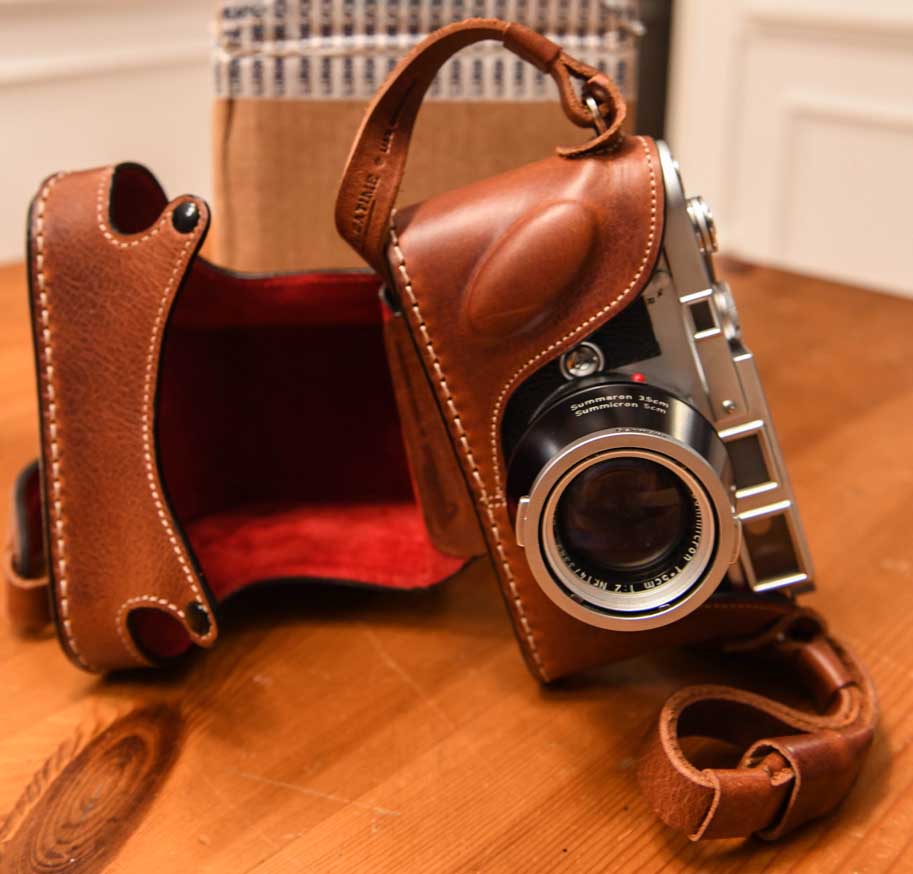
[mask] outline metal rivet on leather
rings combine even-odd
[[[188,625],[195,634],[202,636],[206,634],[210,628],[210,620],[208,615],[202,604],[196,601],[192,601],[185,606],[184,611],[184,615]]]
[[[176,206],[172,215],[172,222],[175,229],[181,233],[191,233],[199,222],[200,214],[198,206],[193,201],[186,201]]]

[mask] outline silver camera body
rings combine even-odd
[[[716,232],[711,214],[701,197],[686,199],[677,165],[665,143],[658,142],[665,192],[665,224],[662,251],[642,296],[658,354],[607,368],[595,336],[564,355],[557,366],[569,386],[536,410],[508,465],[517,540],[524,548],[533,576],[553,602],[579,619],[608,629],[634,631],[669,624],[694,610],[720,588],[761,593],[812,590],[812,562],[754,358],[743,343],[736,308],[728,286],[716,278],[712,257],[716,249]],[[674,549],[668,570],[654,564],[643,575],[597,571],[562,542],[564,528],[575,526],[574,508],[561,510],[581,489],[574,485],[595,463],[635,463],[662,467],[687,499],[691,531]],[[569,540],[587,543],[575,534]]]

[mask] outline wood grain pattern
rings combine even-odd
[[[663,653],[601,670],[550,689],[541,689],[526,672],[488,566],[480,561],[434,592],[399,594],[317,588],[249,593],[230,606],[219,645],[167,673],[126,673],[100,680],[72,669],[51,639],[23,642],[0,626],[0,871],[13,872],[33,836],[61,834],[44,810],[64,810],[71,792],[101,806],[92,840],[105,848],[72,870],[123,872],[421,872],[427,874],[478,872],[780,872],[870,874],[913,871],[913,541],[909,511],[913,498],[913,375],[909,339],[913,334],[913,304],[777,271],[727,264],[749,342],[758,357],[817,564],[820,591],[810,599],[872,671],[884,706],[881,730],[857,788],[837,814],[774,845],[751,840],[695,845],[658,823],[637,792],[632,765],[664,697],[685,683],[746,676],[741,666],[694,652]],[[37,426],[23,271],[17,266],[0,273],[0,484],[35,453]],[[110,817],[127,772],[152,780],[133,813]],[[100,782],[92,779],[91,765],[114,728],[130,738]],[[181,714],[180,725],[153,727],[162,713]]]
[[[177,711],[164,705],[137,708],[94,734],[80,750],[81,733],[77,732],[69,742],[60,746],[29,784],[0,828],[0,835],[6,836],[0,847],[0,867],[11,874],[66,871],[75,874],[104,870],[133,832],[167,776],[179,752],[182,720]]]

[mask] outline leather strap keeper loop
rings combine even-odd
[[[691,839],[745,837],[753,834],[772,840],[831,810],[843,799],[855,780],[873,738],[876,713],[875,692],[870,681],[853,657],[825,631],[823,622],[812,612],[798,609],[758,637],[727,649],[761,652],[776,657],[796,671],[810,696],[829,707],[822,715],[798,710],[757,694],[723,686],[688,687],[673,695],[662,709],[657,734],[649,740],[638,770],[642,789],[663,821],[672,826],[687,831]],[[686,757],[678,737],[708,737],[748,747],[736,769],[696,768]],[[808,640],[790,639],[789,629],[816,627],[819,631]]]
[[[25,635],[37,634],[43,631],[51,621],[50,593],[41,527],[41,512],[39,499],[39,469],[37,461],[25,466],[15,480],[11,496],[9,541],[2,558],[2,576],[5,593],[5,610],[11,625],[17,633]]]
[[[792,780],[792,773],[776,766],[780,763],[774,760],[764,762],[755,767],[744,767],[711,771],[707,774],[716,785],[712,804],[703,822],[691,838],[695,840],[704,838],[729,837],[734,834],[753,833],[762,829],[776,816],[785,799]]]
[[[5,591],[6,613],[12,627],[18,634],[36,634],[42,631],[51,620],[49,597],[48,580],[46,576],[31,578],[23,577],[18,568],[12,544],[4,550],[2,568]]]
[[[534,65],[542,72],[547,73],[562,53],[561,47],[546,37],[522,25],[510,23],[504,31],[503,42],[505,47],[524,60]]]

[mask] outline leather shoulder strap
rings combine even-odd
[[[496,19],[467,19],[437,30],[403,58],[371,101],[349,154],[336,204],[336,224],[340,233],[380,274],[387,274],[385,253],[390,217],[404,173],[411,133],[424,96],[440,67],[459,50],[482,40],[495,40],[554,79],[567,117],[579,127],[597,126],[597,136],[581,146],[559,149],[559,153],[568,158],[590,154],[613,145],[620,132],[627,108],[611,80],[601,72],[567,55],[558,45],[525,26]],[[583,80],[583,100],[576,92],[571,79]],[[584,101],[594,100],[593,111]]]
[[[796,609],[757,638],[724,647],[727,652],[743,652],[780,663],[801,681],[820,712],[803,711],[751,692],[723,686],[699,686],[682,689],[671,697],[662,709],[656,734],[649,740],[639,768],[640,787],[664,823],[687,832],[691,839],[745,837],[753,834],[772,840],[835,808],[849,792],[873,738],[877,713],[875,692],[871,681],[850,653],[828,633],[822,620],[810,610]],[[736,768],[697,768],[684,753],[680,738],[711,738],[744,750]]]
[[[41,465],[49,579],[58,631],[66,652],[79,666],[96,671],[149,663],[131,633],[134,615],[178,625],[196,644],[209,645],[216,637],[214,612],[194,560],[171,511],[159,467],[156,446],[156,396],[163,336],[174,299],[208,226],[208,209],[203,201],[185,196],[169,204],[156,181],[144,167],[130,164],[52,177],[43,185],[31,208],[29,234],[30,292],[41,418]]]

